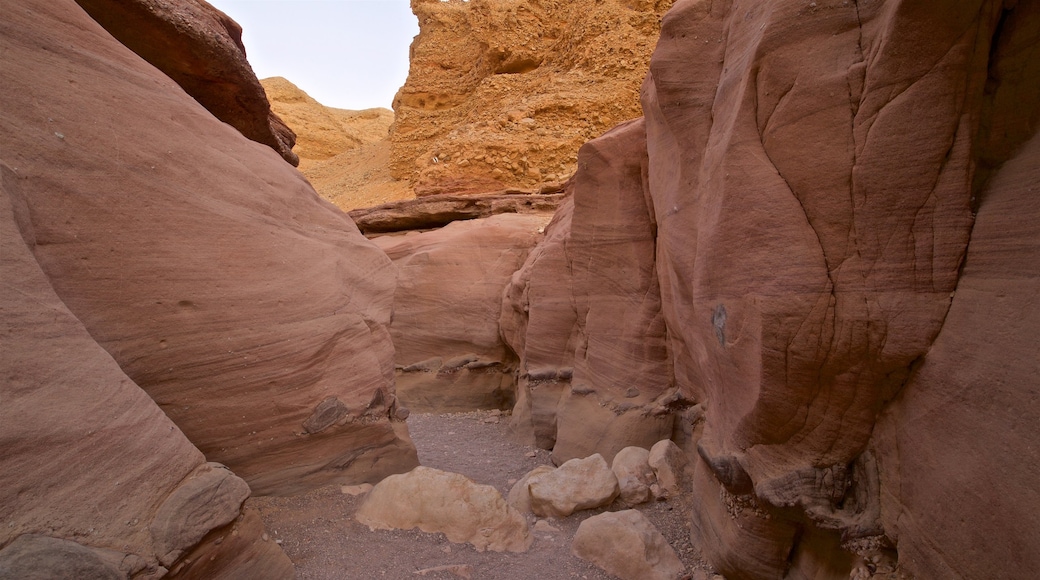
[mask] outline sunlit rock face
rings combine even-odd
[[[602,427],[625,417],[616,379],[628,369],[643,368],[643,384],[659,385],[639,420],[695,403],[675,430],[695,437],[693,532],[705,554],[727,577],[762,578],[898,568],[921,577],[941,577],[961,568],[1016,576],[1036,567],[1035,557],[973,550],[975,535],[938,504],[941,497],[963,501],[992,534],[1036,554],[1040,538],[1017,506],[1035,504],[1036,453],[1024,442],[1037,436],[1035,348],[1036,321],[1023,314],[1037,297],[1031,260],[1038,240],[1030,219],[1036,151],[1030,144],[1040,116],[1036,7],[978,1],[939,8],[908,2],[677,2],[665,18],[642,95],[646,131],[625,125],[590,143],[579,155],[573,205],[567,204],[507,291],[501,324],[532,384],[520,389],[514,421],[522,433],[559,452],[579,440],[603,446]],[[969,377],[994,399],[982,416],[962,394]],[[626,320],[641,322],[644,351],[624,346]],[[619,348],[620,369],[594,357],[599,340]],[[576,394],[602,397],[600,403],[567,418]],[[597,171],[584,171],[609,145],[611,162]],[[643,167],[643,181],[614,178],[627,167]],[[649,425],[618,435],[638,446]],[[631,253],[594,247],[622,237]],[[610,324],[595,328],[597,301]],[[993,359],[971,353],[984,339]],[[633,211],[618,213],[613,199],[626,199]],[[999,425],[1014,426],[1014,433],[1001,440]],[[953,435],[953,448],[945,448],[940,431]],[[592,271],[604,283],[586,284]],[[636,250],[645,239],[649,259]]]
[[[348,217],[318,198],[304,178],[269,147],[250,141],[211,114],[170,79],[115,40],[74,3],[31,3],[12,12],[3,29],[5,82],[2,87],[2,162],[19,229],[60,300],[135,383],[145,390],[207,459],[226,465],[248,482],[254,493],[290,493],[332,482],[376,481],[387,474],[410,469],[418,462],[404,423],[394,420],[393,349],[388,329],[395,278],[391,261],[360,234]]]
[[[535,2],[515,0],[411,0],[420,31],[411,47],[409,76],[393,102],[397,120],[391,130],[391,169],[395,178],[411,181],[419,195],[538,188],[542,183],[559,183],[575,172],[578,147],[619,123],[639,116],[639,89],[660,28],[660,19],[674,0],[542,0]]]

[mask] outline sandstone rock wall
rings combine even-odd
[[[509,187],[534,187],[541,183],[561,181],[575,171],[577,151],[581,144],[620,122],[639,116],[638,90],[658,34],[660,18],[671,4],[671,0],[539,1],[499,0],[412,0],[412,8],[419,21],[420,33],[412,44],[409,77],[395,99],[396,121],[391,134],[391,167],[394,178],[410,180],[421,194],[493,191]]]
[[[396,350],[397,382],[399,398],[409,409],[436,412],[481,409],[509,409],[513,406],[515,357],[500,336],[498,323],[503,289],[511,276],[522,264],[531,248],[541,240],[541,231],[549,219],[548,215],[501,214],[484,219],[457,221],[437,230],[379,237],[373,240],[393,260],[398,272],[394,303],[394,317],[390,328]]]
[[[235,21],[203,0],[77,0],[78,4],[118,40],[171,78],[216,117],[238,129],[247,138],[272,147],[288,162],[295,166],[300,161],[293,151],[296,136],[271,109],[263,89],[246,59],[245,49],[241,39],[242,29]]]
[[[22,234],[33,238],[33,253],[61,300],[131,379],[141,386],[208,459],[227,465],[258,493],[289,493],[327,483],[371,481],[415,466],[417,459],[403,423],[390,420],[394,413],[393,350],[388,329],[395,274],[388,258],[361,236],[348,217],[319,199],[300,174],[267,147],[253,142],[211,115],[169,79],[112,38],[77,7],[67,1],[26,3],[3,22],[4,82],[0,89],[2,158],[18,185],[12,192]]]
[[[0,337],[0,510],[5,516],[0,531],[0,578],[155,578],[183,566],[184,557],[210,531],[228,525],[242,515],[242,502],[250,492],[246,483],[223,467],[205,463],[205,458],[157,406],[116,364],[56,295],[29,248],[37,243],[20,192],[25,183],[6,161],[0,165]],[[238,558],[252,563],[251,578],[277,579],[293,577],[292,564],[275,544],[260,542],[264,527],[259,523],[242,532],[239,541],[210,549],[210,567],[218,575],[240,570]],[[19,17],[0,25],[5,50],[11,25],[27,25],[32,21]],[[67,7],[43,9],[51,16],[67,15]]]
[[[1037,298],[1032,265],[1038,235],[1030,223],[1036,162],[1035,135],[1038,123],[1037,7],[982,0],[938,7],[905,1],[731,2],[679,1],[665,18],[643,91],[646,135],[629,127],[604,136],[580,154],[573,209],[566,205],[505,294],[502,327],[527,372],[537,360],[553,367],[559,401],[572,401],[583,359],[589,362],[588,383],[609,405],[623,405],[609,363],[592,358],[594,343],[625,345],[623,324],[592,325],[597,300],[621,322],[636,304],[648,349],[613,352],[665,379],[659,404],[676,409],[697,402],[681,432],[697,434],[693,532],[705,556],[729,578],[821,577],[902,573],[931,578],[966,572],[967,577],[1029,576],[1040,542],[1023,506],[1033,506],[1036,452],[1027,445],[1040,413],[1035,403],[1035,321],[1026,312]],[[524,430],[559,449],[569,428],[595,444],[604,421],[593,407],[564,420],[566,406],[531,388],[519,392],[516,418],[531,417]],[[652,259],[597,249],[579,259],[584,245],[615,239],[650,240]],[[608,168],[583,174],[585,154],[614,150]],[[568,353],[541,353],[534,349],[548,328]],[[645,159],[645,180],[640,184],[613,176]],[[977,406],[963,394],[970,383],[992,398]],[[603,282],[586,284],[577,273],[601,270]],[[560,369],[573,360],[572,385],[562,384]],[[661,331],[654,323],[654,290],[660,292]],[[939,501],[975,503],[961,514]],[[981,521],[988,538],[974,535],[968,522]],[[992,540],[1021,551],[981,548]],[[988,343],[976,356],[971,345],[977,338]],[[652,283],[635,284],[650,268]],[[582,198],[596,200],[582,216]],[[613,198],[630,200],[621,213]]]

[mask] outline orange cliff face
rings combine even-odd
[[[647,72],[650,55],[657,41],[661,17],[672,4],[671,0],[646,0],[566,1],[412,0],[412,8],[419,20],[420,32],[412,44],[409,77],[395,99],[396,122],[391,130],[391,171],[394,178],[411,181],[419,195],[492,191],[510,188],[535,189],[547,183],[559,183],[575,172],[578,147],[616,124],[640,116],[639,87]]]

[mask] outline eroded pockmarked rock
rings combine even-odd
[[[411,529],[417,527],[423,531],[444,533],[451,542],[469,542],[479,550],[522,552],[527,550],[532,541],[526,519],[516,510],[509,506],[494,487],[477,484],[462,475],[420,466],[405,474],[392,475],[375,485],[357,512],[357,520],[373,529]]]
[[[618,512],[608,512],[587,518],[579,526],[572,543],[572,551],[576,556],[591,562],[611,574],[623,580],[678,580],[683,577],[685,569],[675,552],[662,535],[642,513],[636,510],[625,510]]]
[[[0,87],[2,161],[9,169],[10,191],[22,234],[32,239],[30,248],[60,299],[134,382],[138,383],[208,458],[228,466],[258,493],[289,493],[332,482],[351,485],[409,469],[418,463],[404,424],[394,420],[393,347],[388,329],[395,279],[391,261],[359,233],[349,218],[319,198],[298,171],[211,114],[170,79],[120,43],[69,0],[25,5],[3,20],[4,81]],[[329,396],[338,399],[348,411],[326,428],[309,433],[303,426]]]
[[[601,455],[595,454],[587,458],[569,460],[554,470],[541,474],[532,474],[528,479],[531,509],[537,516],[561,518],[568,516],[577,511],[609,505],[619,494],[617,479]]]
[[[393,175],[414,182],[419,194],[492,191],[512,187],[534,187],[543,182],[560,182],[575,171],[577,150],[583,143],[623,120],[639,117],[638,92],[658,33],[660,19],[673,0],[626,1],[544,0],[536,3],[513,0],[412,0],[412,9],[418,18],[420,33],[412,44],[409,77],[395,99],[396,121],[391,134]]]

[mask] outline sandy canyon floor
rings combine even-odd
[[[570,544],[577,527],[585,518],[607,510],[585,510],[563,519],[539,521],[534,515],[528,515],[535,541],[526,553],[478,552],[472,545],[450,543],[443,534],[408,530],[371,531],[353,517],[364,496],[354,496],[343,493],[337,484],[294,497],[263,497],[250,499],[260,512],[272,541],[279,541],[295,565],[299,580],[436,578],[484,580],[594,580],[614,578],[593,565],[570,554]],[[552,465],[547,451],[514,443],[508,432],[508,417],[484,411],[452,414],[414,414],[407,420],[422,465],[462,474],[481,484],[492,485],[505,496],[514,482],[537,465]],[[638,506],[672,545],[694,579],[714,576],[689,542],[688,523],[689,519],[688,498],[678,498]]]

